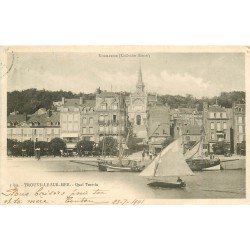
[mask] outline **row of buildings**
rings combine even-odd
[[[246,124],[245,111],[245,103],[234,103],[232,108],[227,108],[219,106],[217,103],[208,107],[207,103],[203,103],[203,111],[201,116],[200,121],[195,124],[190,124],[192,123],[182,125],[182,134],[184,146],[184,150],[189,147],[189,144],[193,144],[201,138],[201,133],[204,128],[205,134],[205,142],[204,147],[208,152],[212,152],[212,145],[217,142],[221,142],[222,141],[226,143],[230,149],[231,153],[237,152],[237,145],[241,143],[246,140],[246,135],[245,128]]]
[[[135,92],[130,94],[109,92],[105,91],[97,94],[95,100],[84,100],[82,97],[74,99],[70,99],[62,98],[62,100],[53,103],[53,111],[41,108],[31,115],[21,114],[14,112],[9,115],[7,120],[8,124],[8,138],[20,141],[30,140],[35,141],[49,141],[56,137],[62,138],[66,143],[68,149],[73,149],[79,140],[87,139],[99,143],[106,136],[111,136],[115,138],[121,137],[125,141],[128,133],[132,134],[140,140],[142,144],[148,144],[151,151],[161,150],[163,141],[170,136],[175,137],[182,135],[184,144],[184,148],[189,144],[199,140],[201,135],[201,128],[204,126],[206,133],[206,143],[208,147],[217,141],[225,141],[232,144],[232,150],[241,142],[245,140],[245,104],[234,104],[233,109],[228,109],[221,107],[217,104],[210,106],[204,103],[203,111],[187,108],[172,109],[167,105],[160,103],[155,93],[146,93],[141,70],[139,68],[137,84]]]

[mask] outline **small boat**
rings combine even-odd
[[[113,172],[141,172],[143,168],[143,166],[138,165],[136,161],[130,160],[122,160],[119,162],[114,162],[106,160],[99,160],[98,165],[100,171]]]
[[[155,179],[150,181],[147,185],[153,188],[184,188],[187,184],[179,177],[184,176],[190,176],[194,175],[194,174],[186,162],[182,152],[181,141],[181,137],[170,144],[165,148],[161,152],[140,174],[140,176],[151,177]],[[175,178],[178,178],[177,181],[174,181]]]
[[[148,183],[148,186],[155,188],[184,188],[186,185],[186,183],[182,181],[183,182],[176,183],[178,182],[174,183],[176,182],[167,182],[157,181],[153,181],[155,182]]]
[[[217,165],[207,168],[202,169],[202,171],[214,171],[223,170],[223,169],[219,163],[218,165]]]

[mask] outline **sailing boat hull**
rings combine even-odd
[[[153,181],[155,182],[148,183],[148,187],[149,186],[153,188],[183,188],[187,185],[186,184],[185,182],[180,182],[176,183],[178,182],[174,183],[169,182]]]
[[[120,166],[113,164],[115,165],[108,164],[104,164],[100,163],[99,162],[98,167],[100,171],[109,172],[141,172],[142,170],[142,168],[136,167],[130,167]]]
[[[208,159],[187,159],[186,162],[187,162],[189,166],[192,171],[200,171],[209,170],[211,168],[212,171],[213,167],[220,165],[220,160],[218,159],[214,160]]]

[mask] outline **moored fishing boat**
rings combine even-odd
[[[204,144],[205,132],[203,127],[200,140],[194,145],[194,147],[187,151],[185,154],[186,161],[192,171],[196,171],[213,170],[219,170],[221,169],[220,164],[220,159],[218,158],[210,157],[206,157],[204,153],[203,144]]]

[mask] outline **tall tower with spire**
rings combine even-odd
[[[138,72],[138,80],[136,86],[137,91],[142,92],[144,92],[145,88],[145,86],[143,82],[142,76],[141,65]]]

